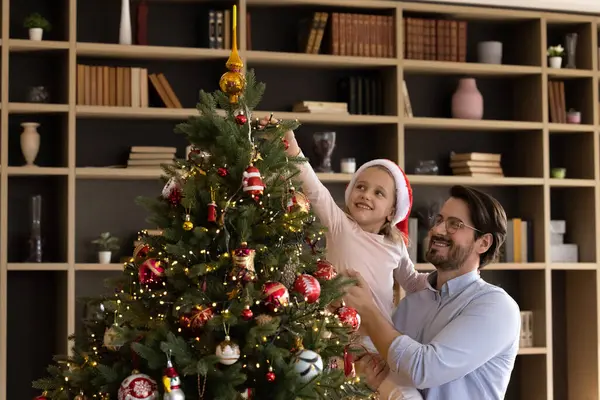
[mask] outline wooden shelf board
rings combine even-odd
[[[537,263],[534,262],[530,263],[493,263],[486,266],[481,271],[492,270],[516,271],[525,270],[544,270],[547,264],[543,263]],[[432,271],[435,269],[432,264],[426,263],[419,263],[414,265],[416,269],[422,271]]]
[[[289,53],[263,51],[246,51],[243,55],[250,69],[255,65],[264,65],[302,67],[329,68],[382,67],[388,67],[397,66],[398,62],[396,58],[378,58],[372,57],[342,56],[319,54]]]
[[[577,263],[549,263],[552,270],[595,270],[598,268],[598,264],[594,263],[584,262]]]
[[[542,186],[544,181],[543,178],[513,177],[481,177],[459,176],[431,175],[408,175],[408,178],[412,186],[419,185],[441,186],[460,185],[483,186]]]
[[[64,271],[68,270],[68,263],[8,263],[7,268],[10,271]]]
[[[37,51],[60,50],[67,50],[69,47],[69,42],[65,41],[51,41],[45,40],[39,41],[35,41],[24,39],[9,39],[8,44],[10,51],[15,52]]]
[[[159,179],[163,172],[160,168],[150,168],[144,169],[140,168],[104,167],[77,167],[75,173],[77,178],[92,179],[111,179],[118,180],[122,179],[126,180],[149,179]]]
[[[446,18],[472,20],[483,20],[494,21],[498,20],[503,22],[508,21],[536,19],[540,18],[539,12],[511,9],[508,8],[504,9],[496,7],[480,7],[469,5],[453,5],[430,2],[408,2],[402,4],[403,11],[414,12],[433,13],[442,15]]]
[[[99,43],[78,42],[76,45],[76,52],[78,56],[135,59],[150,59],[173,60],[198,60],[221,59],[225,60],[228,58],[230,51],[221,49],[193,48],[181,47],[159,46],[123,45],[119,44]]]
[[[552,187],[593,187],[596,185],[596,181],[593,179],[563,179],[549,178],[549,185]]]
[[[12,166],[8,166],[7,171],[9,176],[55,176],[68,175],[69,168],[63,167],[48,167]]]
[[[517,76],[541,74],[542,70],[541,67],[491,64],[460,62],[437,61],[423,60],[403,60],[401,64],[405,73],[426,74],[441,74],[445,75],[464,74],[468,74],[478,76],[494,76],[498,77],[507,76]]]
[[[112,118],[143,119],[163,119],[184,120],[199,113],[196,109],[182,108],[141,107],[123,107],[101,106],[88,106],[80,105],[76,107],[76,116],[84,118],[96,117],[99,118]]]
[[[549,68],[549,66],[546,70],[549,78],[554,79],[559,79],[582,78],[591,78],[595,75],[595,71],[591,70],[576,69],[558,68]]]
[[[543,347],[531,347],[527,348],[520,348],[518,352],[518,355],[540,355],[547,354],[547,348]]]
[[[78,263],[74,265],[76,271],[123,271],[124,264],[120,263],[102,264],[98,263]]]
[[[28,114],[51,113],[65,113],[69,111],[69,105],[65,104],[59,104],[37,103],[23,103],[13,102],[9,104],[9,113],[18,114]]]
[[[502,131],[525,130],[538,130],[543,128],[543,124],[540,122],[516,121],[484,120],[472,120],[464,119],[442,118],[418,117],[404,118],[404,124],[405,128],[416,129],[433,129],[456,130]]]
[[[158,179],[163,175],[163,171],[158,168],[151,168],[143,169],[139,168],[107,167],[77,167],[75,173],[77,178],[84,179],[96,179],[117,180],[121,179],[125,180]],[[334,173],[317,173],[317,175],[321,181],[326,183],[349,182],[352,175],[350,174]]]
[[[328,113],[312,113],[290,112],[273,112],[274,118],[287,120],[298,119],[302,124],[323,123],[329,123],[339,125],[365,125],[388,124],[397,124],[400,119],[396,116],[362,115]],[[260,111],[254,110],[252,115],[256,117],[269,116],[270,112],[266,111]]]
[[[594,125],[584,124],[569,124],[553,123],[549,123],[548,126],[549,133],[569,133],[594,132]]]
[[[90,106],[80,105],[75,107],[77,116],[81,118],[150,119],[161,119],[184,120],[191,116],[199,115],[199,111],[194,108],[180,108],[144,107],[123,107],[101,106]],[[387,124],[394,124],[398,122],[400,118],[393,116],[357,115],[339,114],[288,112],[274,112],[274,116],[280,119],[299,119],[300,122],[309,124],[316,123],[333,123],[339,125],[364,125]],[[257,117],[262,116],[267,116],[271,113],[267,111],[254,110],[253,115]],[[219,109],[219,113],[224,116],[225,112]]]
[[[249,6],[275,6],[279,7],[290,6],[326,6],[350,8],[365,8],[365,4],[364,0],[347,0],[342,3],[338,0],[288,0],[284,1],[278,0],[247,0],[246,3]],[[395,9],[394,5],[387,1],[369,0],[368,7],[370,9]]]

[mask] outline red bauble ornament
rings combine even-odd
[[[243,114],[238,114],[237,116],[236,114],[235,120],[238,125],[245,125],[248,121],[247,117]]]
[[[314,303],[319,299],[321,291],[320,283],[314,276],[306,274],[302,274],[295,279],[294,286],[294,290],[302,295],[307,303]]]
[[[317,269],[313,274],[316,278],[321,279],[327,281],[332,279],[337,276],[337,272],[335,268],[331,263],[326,260],[318,260],[317,265]]]
[[[245,306],[247,307],[241,312],[241,316],[245,321],[249,321],[250,320],[253,318],[253,313],[249,306]]]
[[[259,195],[262,195],[265,188],[265,185],[261,177],[260,172],[257,167],[251,166],[247,167],[243,174],[243,179],[242,183],[244,192],[249,194],[255,199],[257,199]]]
[[[36,400],[48,400],[48,397],[44,394],[37,396],[33,399]]]
[[[275,381],[276,377],[275,373],[273,372],[272,367],[269,367],[269,371],[266,374],[266,379],[268,382],[272,382]]]
[[[159,394],[156,382],[147,375],[134,371],[131,375],[123,380],[118,391],[118,400],[156,400],[159,398]]]
[[[222,167],[221,167],[217,169],[217,174],[222,177],[224,177],[228,175],[228,170],[226,168]]]
[[[289,303],[289,293],[286,287],[282,283],[276,282],[268,282],[264,284],[262,292],[264,298],[264,302],[268,309],[273,312],[278,308],[285,306]]]
[[[148,259],[141,264],[138,271],[138,275],[140,283],[145,285],[154,284],[160,282],[160,278],[164,275],[164,269],[161,265],[160,261],[153,259]]]
[[[348,306],[342,306],[336,310],[336,314],[342,323],[347,326],[352,328],[353,331],[357,331],[360,327],[361,319],[356,309]]]
[[[214,317],[214,312],[212,307],[205,307],[201,305],[196,305],[190,313],[185,314],[180,317],[180,325],[185,328],[192,330],[194,332],[204,327],[207,322]]]

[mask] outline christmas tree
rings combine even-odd
[[[163,167],[165,187],[158,197],[138,199],[150,211],[149,221],[163,231],[158,237],[142,232],[132,258],[124,266],[123,274],[109,283],[115,294],[87,300],[87,305],[99,311],[84,321],[85,332],[72,337],[74,345],[70,356],[57,356],[46,377],[34,382],[34,387],[44,392],[39,399],[228,399],[318,399],[367,398],[371,393],[352,370],[349,342],[361,319],[349,306],[330,310],[343,294],[344,286],[354,283],[336,273],[335,267],[325,260],[318,244],[323,233],[299,187],[297,164],[306,160],[286,157],[285,131],[299,127],[297,121],[271,123],[259,126],[251,114],[259,102],[266,85],[256,82],[253,72],[241,73],[243,66],[235,45],[235,7],[232,51],[218,91],[211,93],[200,92],[199,114],[176,127],[176,132],[185,135],[193,147],[187,158]]]

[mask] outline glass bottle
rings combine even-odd
[[[34,195],[31,200],[32,222],[29,243],[29,254],[27,262],[31,262],[42,263],[42,247],[41,224],[41,207],[42,199],[41,195]]]

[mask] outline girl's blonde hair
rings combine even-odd
[[[380,229],[378,234],[382,234],[387,239],[397,244],[404,244],[408,247],[408,238],[394,225],[386,217],[386,220]],[[375,165],[368,168],[376,168],[386,172],[392,178],[395,188],[395,180],[392,174],[386,167],[379,165]],[[352,217],[346,204],[344,208],[344,211],[348,218],[349,218],[355,222],[357,221]],[[396,205],[396,190],[394,190],[394,200],[393,204]],[[395,206],[392,208],[395,209]]]

